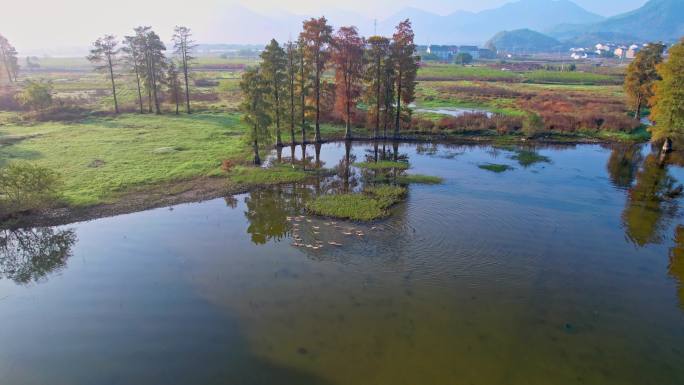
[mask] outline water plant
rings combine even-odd
[[[312,201],[306,204],[306,208],[310,213],[323,216],[360,221],[370,221],[384,217],[389,214],[389,208],[402,200],[407,191],[405,187],[386,185],[377,185],[379,186],[367,187],[362,193],[350,193],[321,195]]]
[[[381,170],[394,169],[405,170],[409,168],[409,164],[406,162],[395,161],[391,161],[383,160],[384,161],[372,162],[365,162],[353,163],[354,166],[362,169],[373,170]]]
[[[511,166],[502,164],[496,164],[488,163],[486,164],[482,164],[478,165],[479,168],[485,170],[497,173],[502,173],[506,171],[514,169]]]

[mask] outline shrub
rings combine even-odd
[[[639,127],[641,124],[640,122],[622,114],[605,114],[605,119],[601,127],[603,130],[614,131],[625,131],[630,132]]]
[[[234,164],[231,160],[227,159],[224,159],[222,162],[221,169],[225,172],[230,172],[234,166]]]
[[[11,111],[17,111],[21,109],[21,105],[17,99],[18,95],[14,89],[0,89],[0,110]]]
[[[544,127],[544,123],[541,117],[535,113],[528,113],[525,118],[523,125],[522,130],[526,137],[531,138],[537,135],[542,131]]]
[[[22,91],[17,95],[17,99],[24,107],[36,110],[44,109],[52,105],[53,86],[51,82],[41,80],[35,81],[31,80],[27,80],[26,85]]]
[[[59,195],[59,190],[61,186],[61,179],[58,174],[49,169],[31,164],[26,162],[13,162],[0,171],[0,211],[3,217],[13,214],[33,210],[37,210],[46,208],[54,204]]]
[[[418,129],[420,131],[425,131],[423,132],[431,131],[435,125],[435,124],[432,120],[419,118],[414,118],[414,121],[412,125]]]
[[[523,125],[523,121],[521,117],[513,116],[499,115],[494,116],[494,120],[496,127],[497,133],[502,134],[507,134],[514,133],[522,129]]]

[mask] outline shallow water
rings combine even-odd
[[[306,167],[335,167],[338,176],[301,185],[282,186],[241,195],[52,228],[1,233],[0,262],[0,384],[131,384],[135,383],[206,384],[684,384],[684,233],[679,199],[672,193],[684,178],[684,170],[644,148],[584,146],[533,149],[543,157],[532,163],[516,160],[517,150],[488,147],[400,144],[396,158],[409,158],[412,172],[444,177],[442,185],[410,185],[407,201],[393,208],[391,217],[367,225],[307,217],[296,221],[306,199],[329,190],[359,190],[367,176],[348,164],[376,156],[373,145],[354,143],[347,154],[343,142],[304,149]],[[324,241],[320,250],[291,246],[293,233],[307,242]],[[484,163],[508,164],[515,169],[499,174],[477,168]],[[291,160],[289,147],[279,155],[283,163]],[[394,158],[394,146],[385,144],[385,156]],[[296,147],[294,162],[302,162],[302,148]]]
[[[470,113],[484,113],[488,116],[492,116],[492,112],[487,110],[482,109],[466,108],[455,108],[452,107],[448,108],[420,108],[415,110],[415,112],[432,113],[451,116],[456,117]]]

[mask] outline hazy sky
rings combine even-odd
[[[408,6],[444,14],[459,10],[477,11],[498,6],[514,0],[395,0],[348,0],[344,1],[320,0],[312,1],[296,0],[88,0],[0,0],[0,9],[4,11],[0,17],[0,33],[8,37],[20,52],[71,47],[83,47],[99,35],[108,32],[121,35],[137,25],[153,25],[163,37],[169,34],[175,24],[187,24],[197,31],[201,30],[203,22],[217,14],[228,12],[236,4],[264,13],[277,15],[280,9],[297,14],[326,14],[334,12],[357,12],[367,17],[381,19]],[[647,0],[573,0],[578,4],[591,11],[604,15],[611,15],[633,9],[643,4]]]

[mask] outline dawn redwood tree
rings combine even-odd
[[[17,81],[18,74],[19,70],[18,58],[16,49],[9,43],[8,39],[1,35],[0,36],[0,63],[4,69],[7,75],[9,83],[12,83]]]
[[[167,67],[165,83],[171,96],[171,100],[175,103],[175,114],[178,115],[179,113],[179,106],[181,102],[182,95],[182,88],[180,79],[180,75],[177,67],[173,60],[169,60]]]
[[[657,65],[662,62],[665,45],[658,43],[651,43],[638,52],[635,58],[628,66],[624,84],[625,91],[629,99],[635,110],[634,119],[639,121],[642,107],[653,95],[653,86],[660,77],[656,69]]]
[[[332,43],[332,60],[335,70],[335,83],[336,91],[335,95],[336,99],[335,106],[336,112],[345,117],[345,139],[351,139],[352,109],[356,108],[357,100],[361,93],[364,65],[364,39],[359,36],[356,27],[351,26],[349,27],[341,27],[334,36]]]
[[[384,90],[383,93],[384,99],[383,122],[383,138],[387,138],[387,129],[392,124],[392,120],[394,116],[395,82],[396,75],[393,61],[390,55],[384,67],[384,82],[383,86]]]
[[[282,101],[285,94],[285,84],[287,73],[287,57],[285,52],[280,46],[276,40],[272,39],[260,56],[262,60],[261,67],[261,74],[268,87],[268,93],[266,96],[270,99],[269,101],[273,108],[272,113],[272,117],[275,122],[276,145],[281,148],[282,144],[281,129]]]
[[[259,68],[249,69],[243,73],[240,84],[243,100],[240,106],[243,115],[243,119],[249,126],[251,138],[253,143],[254,157],[254,164],[257,165],[261,164],[259,153],[259,139],[267,135],[267,129],[271,122],[269,111],[271,107],[267,100],[268,88]]]
[[[312,18],[303,23],[303,30],[300,34],[300,38],[304,44],[304,48],[306,59],[313,72],[314,76],[313,84],[315,100],[315,142],[321,142],[320,127],[320,106],[321,84],[321,76],[324,71],[330,56],[330,46],[332,39],[332,27],[328,25],[325,17],[319,18]]]
[[[651,111],[651,118],[656,124],[650,129],[654,140],[665,139],[664,149],[667,151],[671,150],[672,140],[676,139],[680,141],[684,138],[684,38],[670,48],[667,60],[657,65],[657,72],[661,79],[655,83],[655,91],[651,103],[653,107]]]
[[[396,95],[395,128],[394,137],[398,138],[401,125],[401,113],[402,101],[406,106],[415,100],[415,90],[418,65],[420,57],[416,55],[416,46],[414,42],[414,34],[410,20],[406,19],[396,27],[391,48],[392,58],[395,68]]]
[[[373,110],[372,117],[374,121],[374,138],[377,139],[379,135],[381,111],[385,102],[384,94],[383,90],[385,86],[385,66],[388,64],[390,43],[389,39],[381,36],[373,36],[367,39],[366,60],[367,65],[365,73],[366,91],[366,101],[369,106],[373,106]]]
[[[189,68],[191,61],[195,58],[192,56],[193,51],[196,46],[191,38],[192,37],[192,33],[190,29],[184,26],[175,26],[173,37],[174,51],[180,61],[180,68],[183,74],[185,90],[186,111],[189,115],[191,112],[190,104],[189,81]]]
[[[302,134],[302,144],[306,144],[306,127],[307,129],[306,112],[307,108],[306,99],[309,93],[310,83],[310,76],[311,68],[307,64],[305,57],[306,49],[305,51],[306,44],[301,37],[298,43],[299,74],[298,75],[298,87],[300,103],[301,126]]]
[[[154,102],[155,113],[159,114],[161,113],[159,97],[158,93],[161,83],[164,78],[164,73],[167,61],[164,52],[166,48],[158,35],[148,27],[137,27],[135,33],[139,36],[142,46],[142,52],[145,65],[145,71],[143,75],[148,94],[149,111],[152,112],[152,102]]]
[[[296,108],[295,95],[297,91],[296,84],[299,68],[298,47],[296,43],[289,41],[286,45],[286,67],[288,102],[288,117],[291,139],[291,144],[295,144],[295,132]]]
[[[140,113],[143,114],[143,106],[141,82],[143,72],[145,71],[145,64],[143,60],[143,47],[138,35],[132,36],[125,36],[123,43],[124,45],[122,51],[124,54],[124,60],[127,65],[135,75],[138,96],[139,108]]]
[[[115,113],[119,114],[119,110],[116,91],[114,68],[117,64],[119,51],[118,46],[118,41],[114,35],[106,35],[103,37],[98,39],[93,43],[93,47],[87,57],[89,61],[96,64],[95,70],[108,73],[111,83],[114,103]]]

